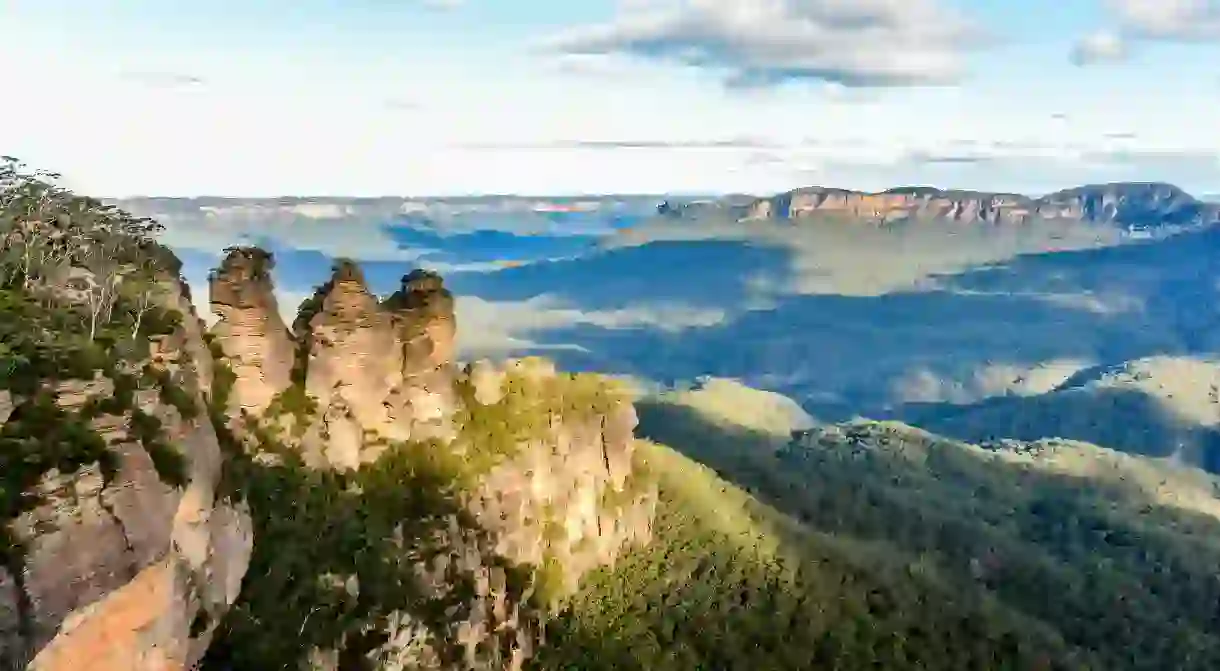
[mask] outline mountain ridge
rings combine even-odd
[[[692,218],[703,216],[724,216],[738,220],[800,220],[821,216],[853,218],[885,223],[907,220],[940,219],[963,223],[1020,224],[1038,220],[1066,220],[1113,225],[1131,230],[1204,226],[1220,223],[1220,204],[1204,202],[1169,182],[1109,182],[1071,187],[1036,197],[1017,193],[951,189],[928,186],[899,186],[875,192],[820,186],[801,187],[767,197],[736,196],[679,204],[667,200],[658,205],[658,214],[663,217]]]

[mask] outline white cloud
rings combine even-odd
[[[550,46],[563,54],[629,54],[726,71],[728,84],[740,86],[767,85],[791,79],[823,80],[850,86],[892,86],[954,83],[962,73],[960,53],[972,43],[970,23],[931,0],[756,0],[747,3],[736,0],[692,0],[681,4],[634,2],[623,8],[617,22],[584,27],[557,37]]]
[[[965,404],[978,402],[990,397],[1001,396],[1029,396],[1051,392],[1079,372],[1095,364],[1089,360],[1065,359],[1026,364],[1006,363],[990,363],[978,367],[949,371],[934,371],[927,368],[914,368],[889,382],[890,401],[895,404],[918,403],[942,403]]]
[[[641,52],[639,40],[613,52],[538,60],[515,39],[489,40],[433,53],[427,41],[404,40],[372,50],[338,48],[338,30],[283,50],[244,44],[213,51],[185,39],[175,51],[123,36],[106,37],[106,48],[72,39],[36,39],[19,21],[0,25],[0,62],[39,62],[40,68],[6,72],[6,82],[29,99],[62,101],[65,89],[88,102],[6,107],[0,129],[3,152],[64,174],[69,187],[97,195],[435,195],[476,193],[773,192],[815,183],[866,189],[934,179],[943,186],[1028,189],[1055,188],[1103,176],[1074,164],[1017,166],[995,161],[924,166],[897,162],[908,148],[927,150],[929,156],[964,157],[943,143],[968,135],[984,143],[1021,136],[1066,143],[1060,136],[1110,130],[1136,130],[1142,147],[1220,147],[1203,88],[1187,75],[1140,84],[1146,95],[1130,96],[1130,84],[1099,77],[1064,84],[1055,72],[1029,79],[1020,74],[972,78],[965,87],[884,89],[836,85],[780,86],[729,95],[700,68],[672,69],[673,51]],[[823,69],[864,72],[856,83],[909,75],[929,64],[942,73],[958,67],[963,46],[959,18],[940,21],[932,2],[855,4],[842,0],[737,3],[753,9],[726,10],[723,1],[692,0],[686,10],[629,10],[614,32],[646,12],[666,19],[662,28],[692,26],[729,76],[766,71],[803,77],[820,76]],[[202,77],[207,84],[161,89],[115,76],[146,69]],[[675,148],[696,140],[756,135],[791,148]],[[1182,181],[1182,170],[1131,170],[1115,177]],[[581,145],[625,138],[654,144],[624,151]],[[1047,121],[1055,111],[1071,111],[1071,124]],[[1197,171],[1190,176],[1202,190],[1214,173]],[[820,146],[801,146],[801,138],[817,134]],[[845,136],[867,139],[860,145],[836,144]],[[511,146],[489,149],[453,148],[497,143]],[[560,149],[541,151],[524,147],[548,144]],[[715,18],[691,23],[693,14]],[[1011,52],[1015,64],[1028,52]]]
[[[321,219],[288,212],[270,214],[209,216],[205,213],[184,215],[163,212],[155,214],[155,218],[166,227],[161,240],[171,248],[208,252],[217,252],[229,246],[241,244],[258,244],[263,241],[269,241],[298,250],[317,251],[333,257],[344,257],[368,261],[413,261],[435,250],[420,247],[404,248],[387,233],[382,222],[357,219]],[[145,212],[137,211],[137,215],[145,216]]]
[[[1123,38],[1115,32],[1101,31],[1081,39],[1075,46],[1072,53],[1072,61],[1079,65],[1087,65],[1095,63],[1119,61],[1125,59],[1128,55],[1127,45]]]
[[[1120,21],[1129,31],[1144,37],[1160,39],[1220,39],[1220,3],[1216,0],[1111,0],[1110,5]]]
[[[120,75],[120,79],[141,84],[150,88],[159,89],[168,89],[204,86],[206,82],[203,78],[190,74],[171,72],[125,72]]]
[[[718,309],[705,309],[670,303],[645,304],[612,310],[585,311],[547,295],[539,295],[525,301],[489,301],[473,296],[458,296],[456,305],[459,347],[464,356],[489,356],[526,348],[577,348],[569,344],[539,344],[529,339],[530,334],[573,326],[586,325],[609,329],[644,328],[673,332],[695,327],[714,326],[726,320],[726,312]]]
[[[1079,40],[1072,51],[1071,59],[1078,64],[1124,60],[1129,54],[1131,41],[1142,40],[1185,41],[1220,40],[1220,0],[1109,0],[1108,8],[1118,26],[1118,30],[1103,30]]]

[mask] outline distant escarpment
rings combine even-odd
[[[636,414],[628,395],[599,377],[563,375],[542,359],[456,365],[454,300],[438,275],[418,269],[403,277],[401,288],[383,300],[371,293],[357,264],[339,260],[330,279],[302,304],[291,329],[280,320],[271,285],[272,256],[256,248],[233,248],[211,278],[212,304],[220,319],[211,335],[220,377],[231,380],[219,414],[227,418],[227,433],[243,456],[234,486],[246,494],[255,513],[258,542],[251,572],[265,577],[249,582],[213,659],[219,668],[278,668],[307,654],[314,669],[344,668],[351,655],[381,663],[407,655],[417,663],[464,668],[519,668],[541,638],[541,622],[589,570],[611,564],[630,546],[649,542],[656,495],[634,457]],[[265,621],[277,618],[285,631],[269,635]],[[281,613],[287,603],[300,610]]]
[[[1056,221],[1075,221],[1111,225],[1128,229],[1205,226],[1220,222],[1220,205],[1199,200],[1175,186],[1163,183],[1112,183],[1083,186],[1060,191],[1037,198],[1019,194],[940,189],[929,187],[899,187],[876,193],[824,187],[807,187],[764,198],[745,198],[737,196],[720,200],[677,205],[662,202],[657,211],[663,216],[686,218],[718,216],[741,220],[799,220],[823,217],[870,221],[880,223],[931,219],[973,224],[1020,224],[1039,220]]]

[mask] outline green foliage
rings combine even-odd
[[[437,631],[461,610],[463,598],[473,593],[473,584],[461,586],[448,598],[434,599],[419,591],[412,571],[415,559],[428,559],[448,549],[430,540],[446,527],[448,515],[458,515],[450,484],[428,466],[432,446],[397,444],[378,462],[352,474],[310,470],[292,462],[272,467],[239,457],[227,465],[254,515],[257,543],[239,601],[224,618],[203,667],[230,670],[297,668],[311,648],[340,649],[346,659],[356,660],[380,641],[360,635],[367,627],[383,626],[392,612],[405,609]],[[333,575],[341,581],[356,575],[360,593],[354,597],[324,578]]]
[[[171,252],[154,241],[159,225],[55,186],[56,175],[42,171],[28,172],[17,160],[0,156],[0,389],[12,393],[16,407],[0,433],[0,542],[11,570],[23,561],[7,527],[14,516],[37,502],[30,489],[52,468],[69,475],[86,464],[99,463],[107,479],[115,458],[90,423],[103,414],[118,415],[134,410],[134,392],[142,381],[126,373],[148,356],[148,338],[171,334],[181,326],[181,314],[159,307],[162,279],[176,277],[181,265]],[[184,458],[166,444],[157,420],[134,411],[131,422],[164,479],[179,484],[184,478]],[[67,380],[91,380],[99,373],[116,383],[112,396],[88,400],[77,412],[58,408],[50,389]],[[162,396],[189,417],[193,404],[177,386],[162,384]]]
[[[0,288],[0,370],[0,389],[8,389],[23,395],[32,395],[43,382],[59,379],[90,378],[95,370],[106,368],[111,358],[104,345],[108,338],[103,337],[91,341],[83,330],[80,314],[71,308],[48,306],[23,290]]]
[[[625,396],[612,382],[599,376],[582,374],[533,375],[521,369],[507,371],[503,381],[503,396],[496,404],[482,405],[476,400],[474,384],[468,379],[458,379],[456,386],[459,402],[459,410],[456,421],[461,430],[460,441],[467,449],[462,468],[466,476],[474,477],[485,472],[501,461],[513,457],[525,441],[547,438],[553,419],[571,425],[584,421],[596,420],[598,416],[607,414]]]
[[[309,395],[302,384],[293,384],[273,398],[264,414],[269,418],[274,418],[286,415],[292,416],[303,420],[318,416],[318,403],[316,399]]]
[[[45,393],[16,408],[0,430],[0,563],[16,581],[17,632],[21,640],[30,637],[29,599],[24,589],[25,548],[13,534],[10,521],[41,503],[35,487],[45,474],[56,468],[63,474],[72,474],[85,465],[98,464],[106,481],[113,475],[115,460],[102,437],[93,430],[87,418],[78,413],[63,410]]]
[[[135,407],[131,412],[131,425],[133,433],[149,455],[160,478],[165,483],[178,487],[184,487],[189,481],[188,464],[185,457],[173,446],[166,441],[162,423],[158,418]]]
[[[614,569],[597,572],[557,620],[548,625],[548,644],[530,664],[535,669],[979,669],[1087,669],[1088,656],[1072,650],[1054,635],[928,578],[908,572],[900,565],[831,538],[795,532],[792,523],[715,478],[694,463],[661,454],[666,448],[644,445],[652,461],[662,463],[659,504],[652,545],[627,555]],[[761,539],[785,539],[778,551]]]
[[[6,374],[0,378],[0,387],[25,397],[41,395],[41,389],[58,381],[74,379],[91,379],[100,371],[115,382],[115,392],[111,397],[92,400],[80,413],[81,421],[102,414],[120,415],[133,408],[133,394],[140,381],[120,372],[121,362],[133,360],[140,356],[139,348],[130,341],[129,325],[121,322],[107,324],[90,339],[78,314],[70,307],[49,305],[20,290],[0,290],[0,313],[6,317],[0,324],[0,346],[5,358],[0,367]],[[166,445],[159,421],[134,409],[132,419],[133,428],[150,454],[160,474],[167,483],[180,485],[185,483],[185,460],[174,448]],[[158,386],[162,400],[176,407],[185,418],[194,417],[198,411],[190,395],[171,380],[166,371],[148,365],[144,376],[146,383]],[[176,313],[161,312],[159,317],[147,321],[148,328],[159,329],[177,323]],[[30,462],[51,467],[49,462],[35,460]],[[82,437],[79,433],[66,436],[65,440]],[[88,445],[80,447],[85,452],[91,451]]]
[[[182,326],[183,315],[175,310],[169,310],[158,307],[154,307],[147,310],[141,320],[139,337],[147,339],[151,337],[171,335],[179,330]],[[131,322],[130,316],[124,316],[122,321]]]
[[[790,552],[805,559],[802,570],[829,571],[839,564],[858,575],[854,586],[824,574],[816,584],[844,584],[843,591],[818,607],[834,614],[837,602],[867,602],[879,590],[889,604],[884,611],[838,614],[822,630],[807,629],[793,636],[800,641],[824,641],[833,632],[838,650],[863,649],[856,661],[826,662],[826,668],[865,668],[865,659],[890,659],[882,668],[908,668],[922,658],[925,668],[967,668],[992,654],[996,661],[982,668],[1034,668],[1013,650],[1040,650],[1049,662],[1072,669],[1209,669],[1220,665],[1220,523],[1214,518],[1155,503],[1133,483],[1133,472],[1111,464],[1095,447],[1070,456],[1095,465],[1083,477],[895,425],[861,423],[839,431],[816,431],[776,453],[769,436],[712,424],[688,407],[644,403],[640,409],[642,432],[680,447],[755,493],[761,500],[794,518],[780,527]],[[664,502],[659,536],[671,554],[652,565],[638,566],[614,580],[646,580],[675,561],[672,549],[682,528],[665,522]],[[577,632],[614,631],[612,624],[577,609],[568,621]],[[862,632],[897,632],[904,640],[905,663],[884,657],[894,641],[862,638]],[[605,604],[635,603],[603,583]],[[782,589],[799,596],[824,593],[824,588],[791,586]],[[761,656],[757,668],[798,668]],[[708,664],[702,652],[691,652],[685,663]],[[973,658],[938,657],[944,649]],[[710,546],[694,554],[721,556]],[[863,625],[851,627],[847,623],[864,616]],[[621,588],[625,596],[645,588]]]
[[[535,592],[532,596],[533,603],[540,608],[547,608],[556,603],[565,595],[566,588],[563,568],[559,560],[554,556],[548,553],[543,559],[536,572]]]
[[[164,403],[177,409],[183,418],[190,420],[196,418],[200,411],[193,396],[185,389],[174,381],[171,374],[165,369],[151,364],[145,367],[145,375],[151,384],[156,386],[159,392],[159,399]]]
[[[29,606],[21,586],[24,566],[24,546],[13,536],[9,523],[23,512],[37,506],[41,501],[35,487],[44,475],[54,469],[68,475],[89,464],[98,464],[106,481],[112,476],[115,465],[114,455],[108,450],[104,440],[93,429],[85,416],[59,408],[50,396],[44,394],[16,408],[0,430],[0,562],[18,582],[18,597],[19,627],[26,628],[26,623],[19,615]]]
[[[385,638],[368,632],[386,628],[394,612],[407,612],[440,637],[435,643],[443,657],[453,662],[459,654],[456,641],[447,639],[446,625],[461,614],[475,589],[471,576],[459,576],[450,594],[439,598],[422,592],[413,569],[417,560],[429,563],[451,549],[443,540],[451,518],[469,530],[475,526],[457,504],[456,477],[461,464],[437,442],[392,443],[377,462],[347,473],[305,468],[298,455],[252,421],[242,423],[258,444],[248,452],[230,429],[227,405],[235,378],[216,343],[209,339],[214,361],[214,381],[208,411],[227,456],[220,489],[222,496],[240,497],[250,506],[257,540],[239,600],[222,619],[202,668],[232,671],[300,668],[312,648],[339,650],[342,669],[374,671],[364,656]],[[297,384],[274,398],[268,416],[290,415],[306,420],[317,414],[316,402]],[[510,593],[521,596],[531,581],[524,572],[506,566]],[[254,458],[257,451],[272,452],[281,458],[274,463]],[[358,593],[348,593],[344,586],[352,576]]]
[[[81,414],[60,408],[49,394],[42,394],[31,401],[18,406],[0,430],[0,520],[9,521],[38,501],[31,491],[45,473],[53,469],[70,474],[86,464],[99,463],[107,474],[113,469],[114,460],[104,440]]]

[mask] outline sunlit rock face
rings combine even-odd
[[[496,553],[520,563],[537,564],[553,561],[565,592],[576,588],[581,576],[591,569],[613,563],[626,548],[651,541],[651,523],[656,503],[655,492],[635,481],[634,430],[638,420],[632,403],[616,399],[597,412],[571,413],[566,417],[548,416],[534,438],[522,446],[515,457],[494,466],[471,492],[467,505],[481,525],[492,531],[497,541]],[[515,376],[525,375],[532,383],[525,392],[563,387],[550,385],[559,374],[545,362],[527,360],[508,363],[504,368]],[[507,375],[496,378],[485,363],[469,367],[470,380],[477,375],[482,387],[475,390],[475,397],[495,404],[508,392]]]
[[[1078,187],[1035,198],[1019,194],[936,189],[929,187],[899,187],[876,193],[821,187],[801,188],[772,197],[758,199],[746,207],[735,207],[732,211],[747,219],[798,219],[822,216],[842,217],[853,220],[886,222],[910,219],[937,219],[969,224],[1018,224],[1036,220],[1067,220],[1130,227],[1210,225],[1220,221],[1220,207],[1200,201],[1173,185],[1158,183],[1114,183]]]
[[[504,601],[503,578],[490,568],[493,557],[543,569],[549,595],[573,591],[586,572],[612,563],[631,546],[649,542],[657,490],[639,474],[634,456],[636,415],[630,399],[596,378],[568,376],[540,358],[496,364],[481,360],[459,370],[453,361],[457,328],[453,297],[437,274],[416,270],[403,277],[400,289],[382,301],[369,290],[359,266],[341,260],[329,280],[304,302],[293,324],[291,383],[278,393],[243,418],[249,446],[266,459],[283,459],[264,450],[268,436],[278,449],[296,450],[309,469],[364,469],[399,445],[423,445],[462,472],[453,500],[474,522],[482,539],[476,542],[455,528],[445,542],[454,545],[453,564],[418,566],[421,581],[443,593],[446,575],[464,566],[470,569],[480,590],[471,606],[472,619],[456,620],[461,640],[473,650],[504,633],[491,625],[498,621],[516,632],[515,604]],[[243,296],[271,290],[267,279],[248,272],[244,277],[258,288],[224,287],[224,291]],[[333,654],[321,649],[315,656],[316,668],[332,668]],[[252,250],[235,251],[221,268],[240,266]],[[530,653],[528,643],[514,648],[518,665]],[[390,637],[407,636],[412,625],[403,623]],[[282,347],[278,344],[248,347],[259,352]]]
[[[232,408],[258,414],[265,410],[273,398],[290,386],[294,349],[288,331],[281,318],[270,275],[275,263],[270,254],[255,248],[238,248],[232,250],[210,277],[210,306],[219,320],[210,330],[237,379],[231,395]]]
[[[318,403],[322,421],[318,431],[308,433],[302,444],[310,463],[351,469],[380,457],[387,441],[452,438],[453,405],[453,358],[455,330],[452,298],[438,276],[417,272],[403,278],[402,289],[381,303],[369,290],[359,267],[347,261],[338,263],[331,279],[304,305],[293,326],[298,350],[297,369],[307,394]],[[370,432],[384,441],[365,441]]]
[[[38,671],[160,671],[192,668],[203,655],[223,614],[237,598],[252,550],[252,523],[245,509],[217,497],[223,457],[214,429],[205,412],[184,414],[152,388],[135,390],[134,408],[161,423],[166,448],[181,455],[183,471],[171,477],[133,430],[132,414],[99,414],[89,419],[90,427],[105,443],[111,462],[87,464],[71,472],[48,471],[29,495],[37,496],[38,504],[17,517],[7,530],[21,549],[21,571],[0,570],[0,659]],[[164,306],[185,315],[181,327],[150,342],[148,364],[165,373],[197,409],[204,407],[211,367],[200,325],[178,282],[165,282]],[[71,412],[116,395],[115,381],[98,372],[93,379],[64,380],[45,389],[58,407]],[[32,401],[6,395],[0,402],[0,422],[21,421]]]

